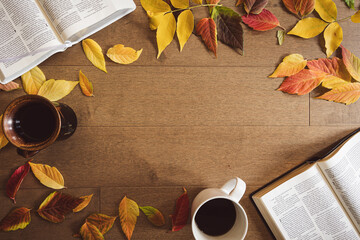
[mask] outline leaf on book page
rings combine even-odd
[[[86,39],[82,41],[82,46],[85,54],[88,59],[94,66],[107,73],[104,55],[103,54],[102,49],[98,43],[91,39]]]
[[[162,213],[157,209],[153,207],[149,206],[145,206],[143,207],[139,207],[142,211],[147,217],[147,218],[153,225],[158,226],[163,226],[165,223],[165,221]]]
[[[13,173],[9,179],[6,185],[6,192],[9,198],[13,200],[14,203],[16,203],[15,198],[16,194],[18,191],[25,177],[28,173],[30,168],[29,162],[26,162],[25,164],[17,168]]]
[[[37,164],[33,163],[29,162],[31,169],[35,176],[43,185],[53,189],[60,189],[64,188],[64,179],[62,175],[57,169],[57,168],[42,164]]]
[[[80,69],[79,74],[79,83],[82,93],[87,96],[93,96],[93,86],[91,82],[88,79],[82,72]]]
[[[190,10],[186,10],[181,12],[177,19],[177,29],[176,31],[180,46],[180,52],[182,51],[185,44],[188,40],[192,33],[194,28],[194,17],[191,11]]]
[[[3,132],[3,130],[1,126],[0,127],[0,149],[1,149],[7,145],[8,143],[8,141]],[[0,115],[0,125],[2,122],[3,115]]]
[[[317,98],[335,102],[342,103],[346,104],[347,105],[351,104],[357,101],[360,97],[360,83],[348,83],[350,84],[343,85],[333,89],[330,91],[318,97]]]
[[[325,28],[328,24],[328,23],[320,19],[311,17],[308,17],[298,21],[294,28],[290,30],[287,34],[294,35],[301,37],[306,39],[314,37],[320,34]]]
[[[80,234],[83,240],[104,240],[104,236],[103,235],[97,227],[90,223],[89,222],[85,222],[82,226],[80,230]]]
[[[107,52],[107,56],[113,61],[120,64],[129,64],[135,62],[140,56],[143,50],[144,49],[141,49],[137,51],[130,47],[125,47],[125,46],[121,44],[117,44],[111,48],[109,48]]]
[[[43,84],[39,90],[38,95],[42,96],[50,100],[51,101],[57,101],[68,95],[74,88],[74,87],[80,82],[76,81],[58,80],[50,79]]]
[[[31,220],[30,211],[30,209],[23,207],[16,209],[12,211],[0,221],[0,231],[14,231],[19,229],[23,229],[27,227]]]
[[[86,218],[86,222],[90,223],[97,227],[103,235],[109,231],[112,228],[115,221],[117,217],[108,216],[104,214],[92,214]]]
[[[21,76],[23,86],[24,90],[27,94],[38,94],[38,92],[42,85],[46,80],[45,74],[42,71],[39,67],[35,67],[26,73]]]
[[[11,83],[4,84],[0,84],[0,90],[7,91],[11,91],[21,88],[19,84],[15,82],[9,82]]]
[[[89,203],[90,203],[93,196],[93,194],[87,196],[83,196],[79,198],[85,200],[74,209],[73,210],[74,213],[82,211],[83,209],[87,207]]]
[[[345,63],[346,68],[350,74],[356,81],[360,81],[360,59],[348,50],[345,47],[341,46],[342,50],[342,54],[344,65]]]
[[[276,69],[273,74],[272,74],[268,77],[272,78],[276,78],[290,76],[295,74],[299,72],[306,67],[307,61],[308,60],[304,60],[303,56],[299,54],[292,54],[287,56],[286,56]]]
[[[130,240],[134,230],[137,220],[138,215],[139,217],[139,208],[136,202],[130,199],[125,196],[122,200],[119,205],[119,213],[120,221],[122,229],[128,240]]]
[[[178,199],[177,198],[175,211],[172,216],[171,214],[172,224],[172,230],[173,232],[181,230],[186,224],[188,220],[189,214],[189,198],[187,192],[188,191],[184,188],[183,187],[184,192]]]
[[[358,11],[352,16],[351,17],[351,21],[355,23],[360,23],[360,10]]]

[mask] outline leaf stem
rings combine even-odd
[[[336,22],[346,21],[347,20],[351,18],[351,16],[348,16],[348,17],[340,19],[341,20],[336,20]]]
[[[278,25],[278,27],[282,29],[284,31],[286,31],[286,28],[282,27],[284,26]]]
[[[223,6],[219,4],[200,4],[202,5],[197,5],[186,8],[173,10],[171,11],[166,12],[165,14],[172,13],[185,10],[188,10],[200,7],[208,7],[215,6],[213,7],[218,6]]]

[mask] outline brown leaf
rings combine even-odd
[[[255,14],[260,14],[267,4],[268,2],[268,0],[244,0],[244,8],[247,13],[250,14],[250,13]]]
[[[103,235],[109,231],[112,227],[117,217],[114,217],[108,216],[104,214],[92,214],[86,218],[86,222],[90,223],[98,228],[99,230]]]
[[[173,215],[171,215],[172,221],[172,231],[178,231],[182,229],[186,224],[188,220],[189,214],[189,198],[187,192],[188,191],[184,188],[183,187],[184,193],[177,199],[176,203],[176,207],[175,211]]]
[[[30,223],[31,219],[30,213],[30,209],[22,207],[16,209],[12,211],[0,221],[0,231],[14,231],[20,229],[24,229]]]
[[[96,226],[92,225],[91,223],[85,222],[81,228],[80,231],[81,236],[83,240],[104,240],[104,237]]]

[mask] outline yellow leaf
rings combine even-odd
[[[343,39],[343,31],[341,27],[337,22],[332,22],[334,23],[329,24],[327,28],[325,29],[324,34],[325,44],[327,57],[330,57],[335,50],[339,47]]]
[[[351,17],[351,21],[355,23],[360,23],[360,10],[358,11],[352,16]]]
[[[293,54],[286,56],[276,69],[273,74],[268,77],[273,78],[289,76],[290,76],[295,74],[299,72],[303,69],[304,69],[307,63],[307,60],[304,60],[303,56],[299,54]]]
[[[137,217],[139,216],[139,208],[136,202],[130,199],[125,196],[120,203],[119,208],[119,214],[121,226],[124,233],[128,239],[129,240],[130,240],[137,221]]]
[[[62,175],[55,167],[51,167],[47,165],[41,164],[37,164],[29,162],[32,171],[37,179],[44,185],[50,188],[55,189],[60,189],[64,188],[64,179]]]
[[[87,96],[93,96],[93,86],[92,84],[88,79],[82,72],[80,69],[79,74],[79,81],[80,87],[82,91],[83,94]]]
[[[347,105],[348,105],[357,101],[360,97],[360,83],[348,83],[350,84],[343,85],[328,92],[317,98],[335,102],[343,103]]]
[[[8,144],[8,141],[3,132],[2,123],[3,114],[2,116],[1,114],[0,119],[0,125],[1,123],[0,128],[0,149],[4,147]]]
[[[193,3],[200,5],[202,4],[202,0],[192,0]]]
[[[176,8],[181,9],[188,8],[189,6],[189,0],[170,0],[172,5]]]
[[[286,34],[295,35],[304,38],[311,38],[316,36],[322,32],[328,24],[320,19],[316,18],[309,17],[299,21],[291,31]]]
[[[164,49],[170,44],[173,39],[175,33],[176,27],[176,23],[174,15],[171,13],[164,15],[162,20],[159,26],[158,27],[156,35],[158,48],[158,54],[157,58],[159,58]]]
[[[102,48],[100,47],[98,43],[91,39],[86,39],[82,41],[82,46],[85,54],[88,59],[94,66],[107,73],[107,72],[105,64],[105,60],[104,56],[102,52]]]
[[[93,194],[86,196],[79,197],[81,198],[79,199],[84,199],[82,203],[81,203],[74,209],[73,210],[74,213],[82,211],[83,209],[87,207],[91,200],[93,196]]]
[[[148,11],[147,14],[149,18],[149,25],[151,30],[156,30],[163,19],[165,13],[164,12],[160,13],[155,13]]]
[[[339,87],[351,83],[348,81],[346,81],[342,79],[335,76],[328,75],[326,78],[325,77],[322,83],[322,86],[329,89],[337,88]]]
[[[51,101],[57,101],[61,99],[70,93],[79,82],[78,81],[74,81],[58,80],[50,79],[43,84],[39,90],[38,95],[42,96],[50,100]]]
[[[27,94],[38,94],[38,92],[43,83],[46,81],[46,78],[44,74],[40,68],[36,67],[26,73],[21,76],[23,86],[24,90]]]
[[[124,45],[120,44],[118,44],[107,50],[107,56],[113,61],[120,64],[129,64],[134,62],[138,59],[141,54],[143,49],[141,49],[137,51],[132,48],[128,47],[124,47]]]
[[[337,8],[335,3],[331,0],[315,0],[315,9],[318,13],[322,19],[328,22],[332,22],[336,20],[337,18]]]
[[[177,36],[179,40],[180,46],[180,52],[181,52],[185,44],[188,40],[191,35],[194,28],[194,17],[191,11],[189,10],[184,10],[186,11],[182,11],[180,15],[178,16],[177,29]]]
[[[159,13],[163,12],[162,13],[166,12],[171,11],[171,9],[169,5],[165,2],[162,0],[141,0],[141,4],[146,12]]]

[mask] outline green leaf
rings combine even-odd
[[[278,30],[277,33],[277,37],[279,45],[282,45],[284,40],[285,34],[286,33],[282,30]]]
[[[157,209],[153,207],[149,206],[145,206],[143,207],[139,207],[142,211],[147,217],[147,218],[153,225],[158,226],[162,226],[166,223],[165,222],[164,218],[161,212]]]
[[[354,10],[355,10],[354,4],[354,0],[344,0],[344,1],[348,7]]]

